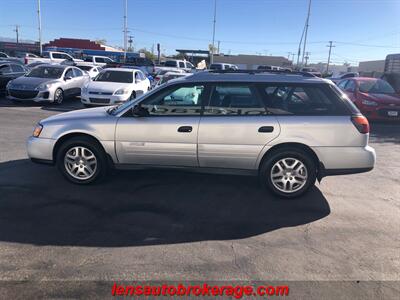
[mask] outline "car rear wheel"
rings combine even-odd
[[[105,153],[99,144],[90,138],[82,137],[76,137],[68,140],[62,144],[57,154],[56,161],[57,166],[61,173],[70,181],[77,184],[88,184],[102,179],[105,177],[107,169],[107,162]]]
[[[64,97],[64,95],[62,89],[58,88],[55,92],[54,95],[54,103],[60,105],[58,104],[62,104]]]
[[[309,190],[315,182],[316,178],[316,165],[312,157],[304,151],[300,149],[290,149],[288,148],[273,152],[263,163],[260,172],[260,178],[263,184],[264,185],[275,194],[284,198],[292,198],[300,196]]]

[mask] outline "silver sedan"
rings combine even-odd
[[[51,102],[57,104],[61,104],[66,97],[79,96],[83,85],[90,80],[89,75],[88,75],[78,68],[70,66],[60,65],[39,65],[31,70],[27,75],[20,77],[9,82],[7,86],[7,94],[9,99],[15,101]]]

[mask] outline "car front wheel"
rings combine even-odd
[[[62,90],[62,89],[59,88],[55,91],[54,96],[54,103],[59,105],[62,104],[64,98],[64,94]]]
[[[290,198],[299,197],[309,190],[315,182],[316,178],[316,166],[314,161],[307,152],[297,149],[282,149],[279,151],[275,151],[264,161],[260,171],[260,178],[263,184],[276,195],[285,198]]]
[[[104,178],[107,170],[107,163],[104,151],[98,143],[89,138],[83,137],[76,137],[68,140],[62,144],[57,154],[56,160],[57,166],[61,173],[70,181],[77,184],[89,184]]]

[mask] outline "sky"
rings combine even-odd
[[[328,55],[328,42],[333,41],[331,61],[337,64],[350,63],[357,66],[359,61],[384,59],[389,53],[400,53],[400,0],[312,0],[311,12],[307,42],[307,50],[310,58],[309,62],[326,62]],[[297,53],[298,45],[304,26],[307,13],[308,0],[217,0],[217,14],[215,40],[220,42],[220,53],[271,55],[290,57],[289,53]],[[175,54],[175,49],[207,49],[212,40],[214,7],[214,0],[128,0],[128,29],[133,37],[135,49],[150,48],[160,42],[162,51],[167,54]],[[105,39],[110,46],[123,46],[123,26],[124,0],[41,0],[42,22],[42,33],[44,42],[60,37],[98,39]],[[0,0],[0,37],[15,37],[15,25],[19,25],[20,39],[38,40],[37,0]]]

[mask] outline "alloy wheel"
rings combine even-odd
[[[82,146],[77,146],[72,148],[71,148],[65,153],[64,160],[64,164],[65,168],[69,175],[76,179],[81,180],[87,180],[91,178],[95,173],[97,169],[97,159],[93,152],[87,148]]]
[[[303,162],[298,159],[289,157],[281,159],[274,164],[271,169],[270,173],[270,177],[271,181],[275,188],[282,192],[287,193],[293,193],[299,190],[306,184],[308,176],[307,169]]]

